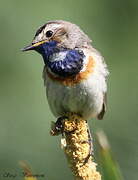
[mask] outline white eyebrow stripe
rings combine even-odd
[[[50,24],[44,28],[43,32],[46,33],[46,31],[50,30],[53,31],[62,26],[60,25],[62,24]]]
[[[62,27],[62,25],[57,23],[52,23],[50,24],[44,25],[38,29],[41,29],[37,31],[39,32],[35,33],[38,35],[34,37],[33,43],[34,43],[44,40],[46,37],[46,32],[50,30],[55,32],[56,30],[57,29]]]

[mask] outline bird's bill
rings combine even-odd
[[[46,40],[42,40],[44,41],[37,42],[33,44],[29,45],[22,49],[22,51],[26,51],[33,50],[40,45],[48,41]]]

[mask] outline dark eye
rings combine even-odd
[[[51,37],[53,34],[54,33],[50,30],[46,32],[46,37]]]

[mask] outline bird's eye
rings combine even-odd
[[[51,37],[53,34],[54,33],[50,30],[46,32],[46,37]]]

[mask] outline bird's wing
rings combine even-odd
[[[101,112],[98,114],[97,118],[100,120],[102,120],[104,115],[106,111],[107,103],[107,93],[104,93],[103,96],[103,104]]]

